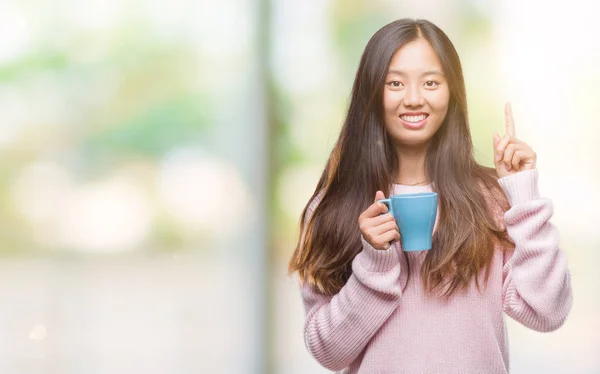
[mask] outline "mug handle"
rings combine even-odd
[[[390,197],[385,199],[377,200],[377,202],[380,202],[384,204],[388,207],[388,212],[392,214],[392,216],[394,215],[392,206]]]

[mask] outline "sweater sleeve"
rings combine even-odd
[[[387,250],[376,250],[361,236],[362,250],[352,261],[352,274],[347,282],[338,293],[332,296],[324,295],[306,282],[301,285],[301,293],[306,313],[304,329],[304,338],[307,349],[318,362],[327,369],[336,371],[348,367],[360,354],[370,340],[399,305],[401,290],[399,281],[400,263],[397,251],[398,245],[393,245]],[[314,211],[314,202],[307,216]]]
[[[549,332],[558,329],[565,321],[572,305],[572,295],[571,282],[566,253],[559,247],[559,234],[557,228],[549,221],[553,213],[552,200],[539,197],[538,186],[538,170],[534,169],[521,172],[499,179],[499,183],[509,200],[510,209],[503,215],[508,234],[515,244],[514,250],[506,252],[503,269],[503,310],[507,315],[527,327],[540,332]]]

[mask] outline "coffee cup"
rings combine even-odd
[[[437,212],[438,196],[436,192],[423,192],[419,193],[391,195],[390,198],[377,200],[387,205],[390,214],[394,217],[400,232],[402,248],[405,251],[420,251],[432,249],[432,242],[433,230],[436,220]]]

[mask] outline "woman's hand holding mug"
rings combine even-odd
[[[358,222],[361,233],[367,242],[376,249],[381,250],[386,250],[390,248],[390,242],[400,239],[400,234],[397,225],[393,216],[389,214],[387,206],[383,203],[377,201],[385,198],[383,191],[377,191],[375,197],[375,202],[366,209],[359,217]]]

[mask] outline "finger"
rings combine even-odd
[[[524,166],[525,164],[529,164],[534,166],[535,168],[535,161],[536,155],[534,151],[530,148],[521,148],[523,149],[519,149],[514,153],[520,157],[520,166]]]
[[[360,215],[359,220],[369,218],[375,217],[383,213],[387,213],[388,211],[387,205],[381,202],[376,201],[378,197],[381,197],[381,200],[385,198],[382,192],[381,191],[377,191],[376,195],[376,199],[374,203],[371,205]]]
[[[502,162],[504,162],[507,170],[511,170],[512,160],[514,155],[517,150],[517,146],[514,144],[509,144],[506,149],[504,153],[504,158],[503,156]]]
[[[386,243],[383,247],[383,248],[388,249],[390,246],[390,242],[400,239],[400,235],[398,231],[396,230],[391,230],[383,234],[378,238],[381,242]]]
[[[374,236],[378,236],[391,230],[398,230],[398,228],[394,220],[391,222],[387,222],[383,224],[376,226],[375,226],[370,229],[370,233]]]
[[[385,213],[371,218],[367,218],[365,221],[365,226],[368,227],[375,227],[384,224],[388,222],[394,222],[395,225],[395,220],[393,216],[389,213]]]
[[[501,139],[500,135],[496,133],[494,133],[493,137],[493,141],[494,149],[496,149]]]
[[[524,151],[520,150],[519,150],[514,153],[511,163],[514,170],[519,170],[520,166],[520,163],[523,157],[525,156]]]
[[[507,134],[513,137],[516,137],[514,120],[513,117],[512,110],[510,102],[507,102],[505,106],[505,118],[506,134]]]
[[[496,147],[495,161],[499,162],[501,160],[506,148],[510,142],[511,138],[507,133],[500,141]]]
[[[376,202],[371,205],[360,215],[359,220],[363,220],[368,219],[379,216],[380,214],[387,213],[387,207],[384,203],[380,202]]]
[[[380,202],[378,203],[376,202],[379,200],[385,199],[385,196],[381,190],[378,190],[376,193],[374,202],[377,203],[380,207],[378,214],[386,213],[388,212],[388,208],[386,204]]]

